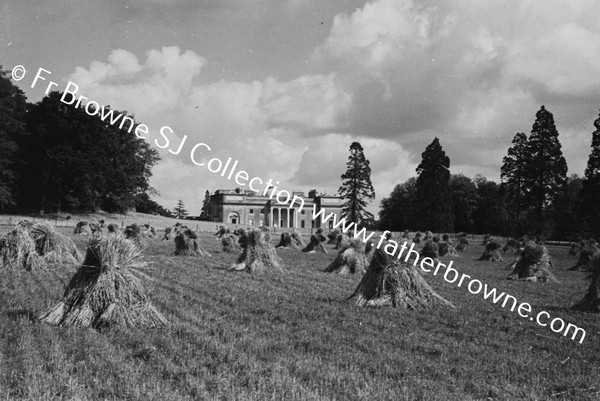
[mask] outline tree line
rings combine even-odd
[[[93,212],[99,210],[110,212],[123,212],[134,209],[141,212],[160,214],[171,214],[151,199],[152,189],[149,185],[151,169],[159,160],[158,152],[150,147],[144,140],[136,137],[134,133],[111,125],[85,113],[82,107],[76,108],[60,101],[61,94],[53,91],[35,104],[28,103],[24,93],[10,81],[9,72],[0,70],[0,210],[38,213],[71,212]]]
[[[590,155],[584,177],[567,176],[567,164],[562,152],[553,115],[542,105],[538,112],[529,137],[521,132],[516,134],[503,160],[500,185],[479,175],[472,179],[463,175],[453,175],[450,171],[450,161],[436,137],[422,154],[422,160],[416,170],[417,176],[397,185],[389,196],[381,201],[378,228],[398,231],[403,229],[439,232],[456,232],[487,233],[511,236],[533,235],[560,240],[573,240],[590,237],[600,238],[600,116],[594,122]]]

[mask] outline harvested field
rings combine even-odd
[[[174,243],[150,237],[143,257],[150,263],[136,271],[152,303],[171,324],[162,329],[144,330],[62,328],[36,322],[36,315],[56,303],[77,267],[61,267],[44,271],[6,270],[0,277],[0,399],[116,399],[149,400],[240,399],[249,400],[282,399],[294,400],[323,399],[355,400],[364,399],[425,400],[532,400],[536,399],[597,400],[600,396],[600,315],[569,310],[570,306],[581,299],[589,285],[585,273],[566,271],[576,260],[562,247],[548,246],[559,283],[549,282],[542,286],[506,280],[506,272],[498,263],[474,261],[485,249],[477,242],[460,258],[454,260],[454,268],[531,304],[535,313],[543,310],[586,329],[588,335],[582,345],[482,298],[430,274],[422,275],[437,292],[457,308],[435,308],[424,313],[396,308],[363,309],[344,299],[357,287],[361,275],[339,276],[320,271],[338,255],[328,244],[329,254],[308,254],[292,249],[277,250],[287,270],[260,275],[238,274],[225,270],[238,256],[223,252],[213,233],[199,233],[199,239],[214,257],[206,259],[172,255]],[[61,228],[83,251],[87,239]],[[280,236],[272,236],[274,246]]]

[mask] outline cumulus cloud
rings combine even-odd
[[[414,175],[421,153],[436,135],[451,159],[451,172],[498,179],[501,162],[516,131],[530,132],[536,112],[543,103],[554,115],[571,172],[581,173],[588,153],[592,121],[596,118],[600,88],[600,28],[595,17],[600,6],[599,0],[559,1],[493,0],[372,0],[352,12],[338,13],[330,22],[332,27],[315,46],[306,69],[297,68],[294,74],[259,73],[246,80],[207,79],[203,72],[211,65],[202,55],[172,46],[148,51],[144,57],[123,49],[114,50],[106,60],[92,62],[87,68],[78,67],[69,78],[81,86],[82,94],[106,104],[135,113],[138,120],[148,124],[155,138],[161,125],[171,126],[178,141],[187,136],[187,144],[177,157],[162,150],[164,160],[155,170],[154,183],[163,194],[179,192],[182,180],[194,182],[185,189],[186,196],[195,197],[206,189],[229,188],[235,185],[191,163],[188,152],[195,142],[206,142],[213,149],[198,155],[199,159],[234,157],[250,174],[280,181],[282,186],[314,188],[331,192],[338,188],[351,141],[359,140],[372,164],[372,178],[379,199],[388,195],[394,185]],[[300,2],[291,0],[283,7],[292,15],[302,8]],[[327,7],[315,1],[313,7]]]
[[[149,126],[148,142],[156,148],[155,140],[165,143],[158,131],[165,125],[171,129],[163,131],[171,139],[169,148],[159,151],[164,159],[156,169],[151,183],[163,194],[180,193],[184,187],[183,196],[197,196],[200,187],[212,190],[222,187],[232,187],[236,184],[208,171],[205,167],[194,165],[190,156],[193,145],[205,142],[211,149],[202,146],[194,155],[194,161],[204,163],[215,156],[225,162],[229,157],[239,162],[239,167],[253,176],[280,181],[282,186],[295,185],[292,179],[298,172],[301,158],[307,147],[302,143],[304,133],[315,133],[337,125],[350,106],[351,98],[337,83],[335,72],[324,75],[304,75],[287,82],[270,77],[261,81],[237,82],[224,80],[208,83],[200,83],[202,68],[208,61],[191,51],[182,52],[176,47],[164,47],[146,52],[146,60],[141,63],[133,53],[119,49],[111,52],[106,62],[93,61],[88,69],[79,66],[69,78],[80,86],[80,92],[91,99],[135,114],[137,120]],[[189,187],[181,185],[183,181],[189,181]],[[174,201],[168,194],[164,201]],[[173,156],[182,143],[181,152]]]
[[[453,163],[453,172],[484,173],[494,180],[513,135],[520,130],[529,134],[537,110],[543,104],[554,113],[564,142],[574,137],[587,138],[597,109],[597,95],[600,91],[600,27],[593,18],[600,6],[597,0],[539,2],[514,0],[504,2],[464,0],[414,2],[410,0],[374,0],[351,13],[341,13],[336,16],[328,36],[316,49],[314,55],[317,64],[337,69],[339,77],[353,97],[349,123],[345,130],[352,133],[397,142],[410,152],[413,162],[435,135],[440,138]],[[574,159],[570,171],[579,172],[581,163]]]

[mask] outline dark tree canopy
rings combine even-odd
[[[19,196],[19,207],[43,213],[47,211],[79,211],[86,212],[101,209],[111,212],[123,212],[135,206],[135,195],[147,190],[152,167],[158,160],[158,153],[143,140],[136,137],[133,130],[129,132],[103,122],[96,116],[90,116],[81,108],[75,108],[60,101],[61,94],[53,91],[40,102],[32,106],[27,119],[27,132],[18,139],[21,177]]]
[[[379,221],[381,229],[387,229],[393,231],[399,231],[407,229],[412,230],[417,229],[416,196],[416,178],[409,178],[405,183],[396,185],[388,198],[381,199],[381,208],[379,212]]]
[[[557,198],[557,212],[554,218],[554,228],[552,238],[558,240],[563,240],[574,241],[580,239],[584,236],[584,230],[582,230],[578,214],[581,204],[581,192],[583,185],[583,179],[575,175],[571,175],[568,179],[563,192],[561,196]]]
[[[429,230],[435,232],[452,232],[454,229],[454,216],[452,208],[452,198],[449,187],[450,173],[449,167],[451,162],[443,150],[438,138],[435,138],[422,154],[422,160],[416,169],[418,176],[416,185],[417,191],[418,230]]]
[[[2,70],[0,65],[0,209],[6,207],[15,205],[15,186],[17,178],[17,173],[15,164],[17,153],[17,138],[24,134],[25,124],[24,124],[27,108],[26,98],[24,94],[18,87],[13,84],[8,76],[8,72]]]
[[[586,168],[581,191],[581,199],[580,214],[584,224],[584,227],[588,234],[600,239],[600,115],[594,122],[595,129],[592,135],[591,151]]]
[[[159,204],[155,201],[151,199],[149,194],[147,192],[143,192],[136,195],[135,198],[135,204],[136,212],[150,214],[159,215],[167,217],[172,217],[172,213]]]
[[[477,187],[470,178],[460,174],[456,175],[451,175],[449,185],[452,197],[453,211],[455,219],[454,222],[454,229],[458,232],[472,232],[474,227],[473,215],[477,202]]]
[[[536,119],[533,125],[530,137],[527,142],[527,151],[526,174],[524,183],[527,195],[526,201],[530,212],[530,223],[535,230],[535,234],[547,234],[549,221],[555,216],[557,199],[562,196],[567,180],[567,164],[563,156],[558,136],[559,134],[555,126],[553,115],[542,106],[536,114]]]
[[[375,195],[370,176],[371,174],[370,162],[366,159],[361,144],[357,142],[353,142],[350,147],[350,155],[348,159],[346,172],[341,177],[342,183],[338,191],[345,201],[342,207],[342,217],[346,218],[346,221],[355,223],[359,226],[368,226],[372,224],[374,219],[373,214],[366,210],[366,206],[368,202],[374,199]]]
[[[527,174],[528,147],[527,140],[527,136],[522,132],[516,134],[512,141],[512,145],[508,150],[507,156],[504,157],[501,169],[501,190],[505,194],[508,212],[511,219],[512,233],[515,236],[521,236],[524,232],[524,222],[526,206],[525,201],[526,201],[525,182]]]
[[[504,201],[501,195],[500,187],[496,182],[490,181],[481,175],[477,175],[474,180],[477,187],[477,200],[473,215],[475,232],[482,234],[494,234],[498,235],[505,233],[505,226],[507,218]]]

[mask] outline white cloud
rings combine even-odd
[[[154,139],[164,142],[159,133],[159,128],[169,125],[175,133],[167,133],[171,141],[170,150],[175,151],[187,135],[181,153],[176,156],[161,149],[162,162],[154,169],[155,175],[151,181],[167,203],[175,200],[171,194],[176,194],[177,199],[202,195],[207,188],[211,190],[237,186],[236,184],[193,164],[189,154],[196,143],[206,143],[211,149],[200,148],[195,156],[198,162],[205,162],[214,157],[226,161],[228,157],[239,161],[239,168],[266,181],[270,178],[280,181],[282,187],[296,185],[292,180],[298,170],[302,156],[307,147],[302,141],[304,133],[335,127],[350,105],[351,97],[338,86],[335,74],[321,75],[305,75],[284,83],[270,76],[263,81],[235,82],[222,80],[210,83],[198,83],[205,59],[190,51],[182,52],[176,47],[166,47],[159,50],[151,50],[146,53],[146,60],[141,64],[135,55],[124,50],[114,50],[105,62],[94,61],[88,69],[80,67],[68,78],[80,86],[80,92],[92,100],[134,113],[138,121],[149,126],[148,142],[155,148]]]

